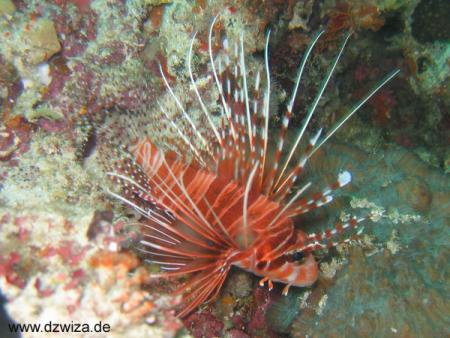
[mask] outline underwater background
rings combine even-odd
[[[449,128],[450,6],[449,0],[303,0],[229,1],[145,0],[0,0],[0,276],[1,308],[0,335],[4,337],[66,336],[66,333],[11,333],[9,323],[107,323],[111,330],[98,336],[119,337],[438,337],[450,336],[449,278],[450,168]],[[192,34],[198,31],[194,63],[196,74],[206,73],[208,27],[216,14],[221,16],[214,35],[236,40],[243,33],[249,64],[262,64],[265,32],[271,28],[270,61],[272,80],[272,122],[278,127],[303,53],[314,33],[324,28],[325,33],[314,50],[298,95],[287,141],[292,141],[325,73],[347,32],[353,33],[312,123],[313,129],[328,128],[387,73],[400,68],[400,74],[384,87],[312,158],[305,175],[314,182],[330,182],[343,169],[351,171],[353,181],[330,206],[297,220],[298,226],[314,232],[350,215],[371,212],[371,221],[364,222],[364,231],[349,245],[339,246],[322,255],[319,280],[312,288],[291,288],[287,298],[281,295],[282,284],[270,291],[258,285],[258,277],[233,269],[218,299],[180,320],[172,309],[178,300],[170,296],[178,281],[151,279],[155,266],[143,264],[133,248],[134,226],[139,217],[104,193],[110,185],[100,158],[114,159],[114,153],[102,154],[102,131],[108,127],[125,140],[129,124],[149,134],[154,141],[174,146],[175,133],[157,107],[156,101],[167,102],[168,96],[159,72],[159,62],[186,105],[194,100],[185,62]],[[204,100],[214,106],[217,98],[212,91]],[[200,113],[194,109],[191,113],[197,122]],[[95,333],[76,334],[89,337]]]

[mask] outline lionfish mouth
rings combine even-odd
[[[286,294],[290,286],[308,286],[315,282],[318,272],[317,265],[311,253],[349,240],[334,241],[341,233],[357,227],[365,218],[353,218],[345,223],[339,223],[322,232],[308,234],[295,227],[292,218],[328,204],[333,200],[333,191],[350,183],[352,175],[347,171],[340,172],[336,180],[315,193],[307,193],[313,184],[307,181],[298,191],[294,187],[309,159],[381,88],[398,74],[399,70],[391,72],[360,100],[323,136],[321,128],[309,140],[302,154],[294,161],[299,152],[299,146],[304,140],[306,130],[341,57],[350,35],[346,36],[329,68],[305,117],[292,146],[286,150],[285,140],[300,82],[312,50],[324,32],[315,34],[303,55],[292,92],[286,107],[273,156],[269,158],[269,134],[271,87],[269,60],[269,47],[270,31],[266,34],[264,54],[264,89],[259,70],[251,82],[246,65],[243,34],[235,45],[232,55],[229,41],[224,39],[222,58],[216,58],[212,50],[213,28],[219,16],[215,16],[210,26],[208,37],[208,52],[212,75],[211,79],[218,93],[220,108],[220,124],[215,122],[210,104],[203,98],[192,70],[193,49],[196,33],[191,40],[188,56],[188,69],[192,92],[182,96],[192,94],[197,102],[200,113],[206,120],[208,131],[206,135],[172,88],[166,75],[160,65],[161,76],[183,123],[176,122],[163,104],[158,103],[159,108],[179,137],[179,153],[161,151],[148,137],[142,137],[116,160],[108,174],[120,190],[108,193],[132,208],[142,216],[142,238],[139,249],[148,261],[159,265],[162,272],[157,276],[168,277],[189,274],[190,278],[176,292],[184,294],[181,316],[187,315],[199,305],[217,296],[232,264],[236,265],[263,277],[262,283],[273,280],[287,284],[282,294]]]

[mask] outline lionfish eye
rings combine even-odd
[[[305,257],[304,253],[301,251],[296,251],[298,252],[294,252],[292,256],[294,262],[295,261],[302,261]]]

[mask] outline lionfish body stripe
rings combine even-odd
[[[320,192],[308,194],[311,184],[307,183],[294,194],[293,187],[310,157],[349,118],[372,96],[399,72],[394,70],[360,101],[323,137],[320,130],[310,140],[297,162],[293,164],[293,156],[302,140],[304,133],[347,42],[347,37],[319,89],[319,93],[308,113],[295,144],[289,151],[289,156],[282,162],[285,145],[284,141],[301,76],[310,53],[322,33],[317,34],[304,54],[293,93],[284,116],[275,153],[269,158],[268,152],[270,81],[268,54],[269,33],[266,38],[265,55],[265,87],[259,85],[262,81],[258,72],[251,87],[245,65],[243,37],[236,46],[237,56],[228,55],[229,41],[224,41],[225,61],[215,59],[211,48],[213,27],[218,17],[215,17],[209,29],[209,53],[214,82],[220,95],[221,113],[221,125],[216,126],[196,84],[191,65],[195,34],[192,40],[188,58],[190,79],[197,99],[211,129],[211,135],[202,135],[171,88],[162,69],[161,75],[190,130],[186,131],[176,125],[181,140],[191,152],[193,159],[189,160],[172,152],[164,152],[156,147],[148,137],[139,139],[130,148],[131,156],[124,156],[108,174],[121,188],[120,194],[110,193],[136,210],[145,218],[140,250],[150,262],[161,265],[159,278],[191,274],[190,278],[175,292],[183,295],[183,307],[178,316],[185,316],[201,304],[217,296],[231,267],[236,266],[262,277],[260,284],[267,282],[270,289],[273,281],[287,284],[282,293],[287,294],[290,286],[311,286],[318,279],[318,265],[312,252],[349,241],[333,241],[338,234],[356,227],[364,219],[353,218],[346,223],[339,223],[320,233],[306,233],[294,226],[292,218],[331,202],[333,191],[351,182],[351,174],[346,171],[340,173],[336,181],[323,188]],[[207,143],[205,150],[197,145]],[[160,105],[162,112],[166,114],[164,107]]]

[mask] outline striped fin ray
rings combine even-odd
[[[280,130],[278,138],[278,142],[273,161],[272,167],[268,170],[268,174],[265,179],[264,186],[264,192],[270,195],[274,189],[276,176],[279,169],[279,164],[281,159],[281,155],[284,148],[284,143],[289,123],[293,113],[292,111],[300,82],[301,79],[308,60],[313,48],[316,44],[318,40],[324,31],[320,32],[314,37],[304,53],[302,59],[298,72],[294,89],[290,100],[286,108],[286,110],[282,120],[282,124]],[[268,68],[268,61],[266,61],[266,68]],[[268,90],[269,94],[270,96],[270,90]],[[266,130],[268,127],[266,125]],[[264,150],[267,152],[267,149]]]
[[[200,232],[203,237],[223,247],[227,243],[220,231],[212,227],[210,223],[205,219],[203,213],[200,211],[190,195],[193,189],[197,188],[193,179],[189,183],[189,188],[185,187],[184,179],[187,179],[186,174],[188,167],[176,169],[176,167],[167,163],[167,161],[163,161],[162,170],[149,179],[154,189],[153,197],[167,209],[171,211],[178,219],[194,231]],[[225,238],[230,237],[227,233]]]
[[[166,154],[156,149],[149,139],[138,143],[131,149],[136,162],[127,153],[121,154],[121,160],[111,164],[113,171],[107,173],[119,187],[121,191],[121,195],[111,192],[109,193],[132,207],[147,219],[153,208],[158,207],[185,224],[204,238],[222,247],[231,245],[230,236],[224,227],[213,227],[200,210],[195,210],[196,206],[203,198],[206,187],[214,180],[214,176],[198,170],[191,164],[185,164],[182,159],[171,153]],[[146,169],[142,169],[141,162],[144,168],[146,164],[151,164]]]
[[[192,215],[185,214],[180,210],[174,215],[165,204],[161,204],[154,196],[150,197],[141,197],[142,191],[142,187],[136,182],[132,178],[115,173],[107,173],[122,187],[122,194],[119,195],[113,192],[108,193],[134,208],[140,214],[151,224],[146,226],[150,232],[144,230],[144,234],[148,234],[155,239],[160,239],[163,243],[159,245],[173,244],[177,244],[183,241],[191,243],[196,246],[206,249],[211,249],[206,243],[205,238],[215,243],[218,247],[223,247],[223,243],[217,239],[220,235],[216,234],[215,238],[208,233],[204,227],[199,226],[199,224],[191,220]],[[186,229],[183,231],[176,227],[172,226],[175,221],[182,221]]]
[[[221,164],[222,168],[226,166],[231,166],[232,175],[241,185],[245,185],[249,176],[253,169],[256,162],[260,161],[259,169],[255,175],[258,177],[254,181],[253,188],[260,185],[262,173],[261,159],[265,158],[259,150],[262,145],[267,144],[262,139],[267,133],[261,130],[261,121],[265,119],[263,115],[264,100],[268,93],[261,97],[259,89],[260,81],[259,70],[254,75],[254,80],[250,84],[248,78],[244,47],[244,36],[240,37],[239,42],[231,46],[227,39],[223,39],[223,51],[216,58],[213,54],[211,46],[213,26],[217,20],[217,16],[211,24],[209,34],[209,49],[211,66],[216,84],[221,98],[222,110],[225,116],[223,125],[224,133],[228,138],[226,143],[233,146],[222,148],[224,159],[233,158],[233,163]]]
[[[333,183],[328,186],[321,191],[310,195],[292,203],[290,205],[287,209],[286,212],[289,217],[292,217],[307,213],[312,210],[320,207],[331,202],[333,199],[332,195],[334,191],[345,186],[351,182],[351,175],[348,171],[344,171],[338,175],[338,179]]]
[[[336,240],[334,239],[343,233],[343,232],[358,228],[360,223],[362,223],[366,219],[365,217],[359,218],[353,217],[348,221],[343,223],[339,222],[334,225],[334,227],[325,230],[321,232],[308,234],[304,243],[301,247],[297,247],[294,251],[308,253],[313,251],[327,249],[342,244],[348,243],[354,239],[356,239],[359,233],[355,235],[350,237],[346,236],[346,238],[342,240]]]
[[[221,267],[219,266],[212,271],[209,269],[205,270],[194,276],[193,276],[191,280],[183,285],[178,291],[179,294],[185,293],[183,298],[185,303],[187,304],[178,314],[179,317],[184,317],[201,304],[216,298],[229,272],[230,266]]]
[[[279,186],[280,181],[283,179],[286,170],[290,162],[300,143],[305,132],[323,94],[331,78],[338,63],[343,52],[347,42],[350,37],[350,33],[345,39],[341,46],[341,47],[332,64],[329,68],[325,77],[319,88],[319,91],[312,103],[310,108],[305,118],[302,126],[299,132],[295,142],[291,149],[283,167],[273,187],[272,188],[274,189]],[[318,37],[322,34],[320,33],[314,41],[317,41]],[[294,90],[295,95],[297,90]]]
[[[347,112],[339,122],[334,125],[326,135],[321,138],[321,129],[312,137],[303,154],[291,169],[291,162],[301,143],[311,120],[341,58],[351,34],[347,35],[333,61],[329,67],[305,118],[295,141],[281,167],[282,154],[285,147],[284,143],[290,120],[293,115],[293,109],[302,76],[309,58],[314,47],[325,31],[320,31],[313,37],[302,58],[293,90],[284,115],[278,137],[278,144],[272,161],[267,162],[267,148],[270,114],[269,108],[270,100],[270,74],[268,54],[270,30],[266,36],[264,59],[266,90],[261,94],[259,90],[260,80],[259,72],[255,75],[254,88],[253,92],[249,90],[242,35],[235,50],[234,57],[229,53],[229,41],[225,43],[225,57],[224,67],[219,67],[220,73],[217,73],[211,46],[209,49],[213,72],[222,97],[223,110],[227,112],[227,123],[223,128],[231,128],[227,135],[234,135],[233,139],[228,141],[234,142],[235,146],[233,153],[237,159],[234,163],[234,172],[238,177],[238,181],[244,184],[252,170],[254,165],[258,160],[260,167],[252,187],[256,192],[261,190],[273,200],[282,201],[287,197],[310,157],[355,113],[379,90],[394,77],[398,74],[399,70],[390,73],[362,99]],[[210,27],[209,43],[211,44],[213,27],[217,16]],[[228,153],[225,158],[233,156]]]
[[[124,156],[119,163],[113,164],[115,171],[107,173],[120,188],[121,194],[110,192],[112,196],[131,206],[145,218],[145,222],[141,223],[142,237],[138,249],[147,262],[158,265],[162,271],[152,277],[169,277],[194,273],[193,278],[187,283],[182,285],[176,292],[183,294],[183,302],[185,306],[177,315],[183,316],[190,312],[200,304],[216,296],[228,273],[230,266],[227,260],[229,250],[235,247],[231,236],[225,227],[213,227],[213,223],[206,220],[207,214],[201,208],[201,202],[209,199],[203,194],[198,194],[195,190],[204,191],[203,184],[207,184],[215,176],[205,177],[202,171],[196,170],[193,177],[190,165],[182,165],[179,160],[170,156],[166,159],[165,153],[155,150],[143,157],[142,151],[150,151],[152,146],[143,142],[133,149],[137,159],[148,161],[155,164],[150,170],[144,170],[128,156]],[[211,206],[216,201],[207,202],[209,215],[219,223],[218,209]]]

